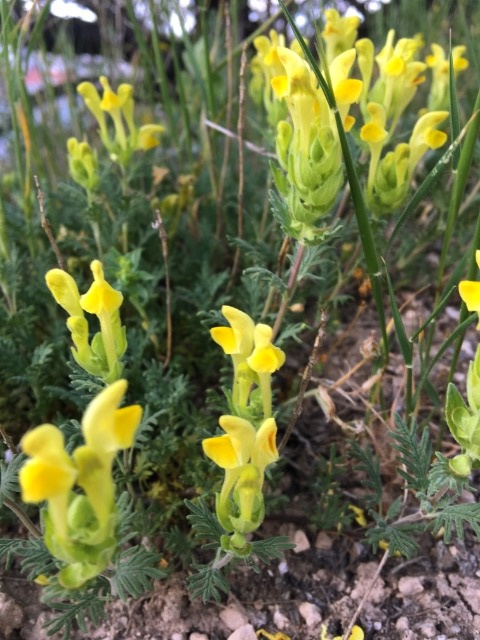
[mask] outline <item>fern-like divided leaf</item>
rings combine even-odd
[[[196,538],[213,540],[220,544],[220,537],[226,533],[216,517],[208,508],[203,498],[200,498],[194,502],[189,500],[185,500],[185,504],[191,513],[186,517],[190,522]]]
[[[366,531],[366,536],[367,540],[372,546],[375,551],[378,549],[380,542],[384,542],[388,543],[389,556],[399,553],[406,558],[411,558],[416,555],[418,548],[418,544],[414,536],[426,528],[419,524],[413,524],[394,526],[389,524],[376,513],[369,511],[376,521],[375,527]]]
[[[119,554],[116,560],[112,577],[111,578],[112,590],[117,593],[122,600],[126,600],[128,596],[139,597],[144,593],[152,589],[152,580],[165,578],[166,572],[158,567],[160,559],[160,555],[154,552],[150,552],[141,546],[134,546]]]
[[[0,559],[5,558],[5,567],[7,570],[10,568],[13,561],[15,557],[18,553],[18,550],[22,545],[25,541],[22,539],[0,539]]]
[[[12,460],[8,463],[0,460],[0,506],[1,506],[3,498],[7,498],[11,500],[15,501],[19,492],[18,477],[18,472],[22,464],[26,458],[22,453],[14,456]]]
[[[392,447],[401,453],[397,458],[397,462],[406,468],[399,468],[398,473],[405,479],[408,488],[414,491],[425,493],[428,489],[429,481],[428,475],[430,470],[432,455],[432,449],[428,430],[424,429],[419,439],[418,434],[418,428],[416,422],[413,420],[411,430],[398,414],[395,414],[395,429],[389,433],[394,440]]]
[[[221,592],[228,593],[229,587],[227,580],[220,570],[210,565],[195,564],[193,567],[198,572],[187,579],[192,598],[196,598],[201,597],[204,603],[206,603],[213,600],[217,602],[221,602]]]
[[[92,626],[96,628],[105,616],[105,599],[98,593],[98,589],[89,590],[88,592],[82,591],[69,593],[69,601],[65,601],[55,600],[56,594],[55,587],[46,592],[47,597],[43,600],[53,609],[59,613],[44,625],[49,636],[59,632],[63,632],[63,640],[70,640],[72,629],[77,626],[85,634],[88,632],[87,621],[91,622]],[[65,592],[58,587],[59,597],[65,597]]]
[[[443,526],[444,532],[443,538],[446,544],[450,543],[454,526],[459,539],[463,539],[464,535],[464,523],[470,525],[474,531],[478,539],[480,539],[480,504],[459,504],[447,506],[437,513],[433,525],[433,534],[436,535]]]
[[[270,564],[272,560],[278,559],[283,556],[284,551],[295,548],[295,544],[291,543],[287,536],[277,536],[270,538],[252,542],[252,555],[256,556],[261,561],[268,565]]]
[[[362,498],[367,507],[380,507],[382,500],[382,481],[380,473],[380,462],[379,457],[374,457],[369,446],[362,448],[357,442],[352,442],[351,447],[352,454],[358,461],[354,468],[355,472],[360,472],[366,474],[366,478],[362,482],[363,486],[372,492],[366,495]]]
[[[44,543],[43,539],[29,539],[22,542],[15,550],[16,554],[24,558],[21,564],[22,570],[27,576],[28,580],[33,580],[41,574],[48,575],[57,572],[58,565],[46,547]]]

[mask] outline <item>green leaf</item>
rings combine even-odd
[[[227,580],[220,570],[210,565],[200,565],[196,564],[192,567],[197,570],[197,573],[188,577],[187,581],[192,598],[196,598],[201,597],[204,603],[206,603],[212,600],[219,602],[221,601],[221,592],[228,593],[229,587]]]
[[[196,502],[185,500],[185,504],[191,513],[187,517],[192,526],[196,538],[214,540],[220,545],[220,539],[226,532],[220,524],[216,516],[208,508],[203,498],[199,498]]]
[[[2,499],[7,498],[13,501],[17,500],[20,489],[18,483],[18,473],[21,466],[26,459],[26,455],[19,454],[14,456],[9,463],[0,460],[0,506],[2,503]]]
[[[282,558],[284,551],[295,548],[295,544],[291,543],[287,536],[278,536],[270,538],[252,542],[252,555],[256,556],[261,561],[268,565],[270,564],[272,560]]]
[[[415,420],[412,420],[411,428],[409,428],[399,415],[395,413],[395,429],[389,433],[394,440],[392,447],[399,452],[397,459],[398,464],[402,466],[397,469],[399,474],[406,480],[407,488],[417,492],[426,492],[429,484],[428,476],[430,469],[432,454],[432,448],[428,429],[424,429],[420,437],[418,437],[418,428]],[[405,469],[401,468],[403,465]]]
[[[446,545],[450,543],[454,527],[458,536],[462,541],[464,537],[464,523],[468,524],[474,531],[478,539],[480,539],[480,504],[470,504],[460,504],[450,505],[444,508],[441,512],[437,513],[433,526],[432,532],[435,536],[443,526],[444,530],[443,538]]]
[[[157,553],[148,551],[143,546],[135,546],[124,551],[117,557],[111,579],[112,589],[122,600],[126,600],[128,596],[137,598],[153,588],[152,581],[156,579],[161,579],[166,576],[166,572],[158,567],[161,556]]]
[[[452,137],[454,140],[459,136],[460,132],[459,112],[454,69],[452,52],[451,33],[450,31],[449,56],[449,90],[450,112],[450,118]],[[458,147],[454,153],[452,160],[452,169],[456,171],[460,155],[460,150]]]
[[[413,349],[412,344],[408,338],[405,329],[395,297],[393,288],[389,274],[385,264],[385,271],[390,301],[395,328],[400,347],[406,367],[412,367]]]

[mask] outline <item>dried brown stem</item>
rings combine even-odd
[[[171,304],[171,293],[170,278],[168,258],[168,240],[162,218],[159,210],[155,210],[153,227],[158,230],[159,236],[165,268],[166,307],[167,342],[167,348],[164,363],[164,367],[166,368],[171,360],[173,339]]]
[[[243,236],[243,222],[244,194],[244,147],[243,143],[245,116],[245,71],[247,59],[246,47],[244,46],[242,50],[239,78],[240,85],[239,96],[239,111],[237,131],[239,146],[239,170],[237,200],[237,235],[240,240]],[[231,274],[230,284],[232,284],[238,270],[240,258],[240,247],[236,248]]]
[[[349,623],[345,632],[342,637],[342,640],[349,640],[351,632],[372,590],[374,585],[380,574],[389,556],[388,548],[384,554],[371,581],[366,590],[364,595],[351,619]]]
[[[303,400],[314,369],[318,362],[319,356],[319,351],[325,336],[326,328],[326,312],[322,308],[321,315],[321,321],[307,365],[303,373],[302,379],[294,408],[287,428],[278,448],[280,452],[283,450],[294,429],[295,425],[303,410]]]
[[[37,192],[36,193],[40,211],[41,219],[41,225],[46,234],[48,239],[57,259],[57,263],[62,270],[66,271],[66,265],[52,232],[51,226],[45,214],[44,195],[40,188],[39,181],[37,175],[34,175],[34,179]]]
[[[225,122],[227,130],[230,130],[232,125],[232,106],[233,84],[232,34],[230,12],[230,3],[226,2],[224,7],[225,23],[225,44],[227,56],[227,93],[226,116]],[[222,236],[224,224],[223,205],[223,197],[228,170],[231,141],[230,136],[225,136],[224,143],[222,166],[221,168],[217,198],[216,225],[216,237],[219,238]]]

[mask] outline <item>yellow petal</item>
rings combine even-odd
[[[442,146],[446,142],[448,135],[444,132],[435,130],[431,130],[425,134],[425,141],[428,146],[432,149],[436,149]]]
[[[246,357],[250,354],[253,348],[254,333],[255,323],[249,315],[239,309],[224,304],[221,309],[222,314],[228,321],[235,334],[235,339],[237,343],[238,350],[237,352]]]
[[[59,455],[66,455],[64,448],[64,437],[62,433],[58,428],[51,424],[42,424],[24,435],[21,441],[21,447],[25,454],[31,457],[55,457]]]
[[[242,466],[235,447],[229,435],[223,435],[203,440],[202,445],[205,454],[208,457],[220,467],[224,469],[233,469]]]
[[[219,423],[221,427],[227,434],[231,438],[231,442],[235,449],[237,457],[241,465],[247,463],[251,456],[255,443],[256,435],[256,431],[254,427],[249,421],[237,416],[228,415],[224,415],[219,418]]]
[[[91,264],[91,269],[94,276],[94,281],[86,294],[80,296],[80,304],[83,309],[89,313],[99,315],[103,312],[107,312],[111,313],[117,310],[121,305],[123,301],[123,295],[112,287],[104,278],[103,269],[101,262],[95,259]]]
[[[72,316],[83,316],[83,312],[80,303],[80,296],[76,282],[68,273],[60,269],[56,268],[48,271],[45,277],[46,283],[57,303],[63,308]]]
[[[476,250],[475,256],[477,265],[480,269],[480,250]]]
[[[362,90],[363,84],[361,80],[355,79],[345,79],[335,86],[335,96],[336,100],[339,105],[345,105],[354,103],[359,100]]]
[[[77,91],[82,97],[91,101],[99,105],[101,100],[98,92],[95,86],[90,82],[81,82],[77,87]]]
[[[277,427],[274,418],[268,418],[261,426],[257,433],[254,451],[252,455],[252,463],[256,466],[262,469],[274,462],[278,460],[279,456],[276,444]]]
[[[74,484],[76,476],[76,472],[73,466],[56,464],[48,460],[35,458],[26,462],[20,470],[19,475],[19,482],[22,493],[22,500],[27,503],[37,503],[63,494],[70,491]]]
[[[388,133],[385,129],[374,122],[370,122],[362,126],[360,133],[360,139],[366,142],[376,143],[380,142],[385,139],[388,135]]]
[[[142,150],[146,151],[156,147],[161,143],[159,137],[165,130],[164,126],[159,125],[149,124],[141,127],[138,132],[138,139],[136,147],[138,150]]]
[[[229,327],[215,327],[210,330],[211,336],[214,341],[221,346],[225,353],[225,354],[230,355],[238,353],[238,348],[237,343],[233,329]]]
[[[466,281],[461,281],[459,284],[459,293],[462,299],[465,303],[469,311],[480,311],[480,282]]]
[[[142,408],[138,405],[130,405],[128,406],[117,410],[114,415],[114,435],[119,449],[125,449],[131,447],[133,444],[135,433],[140,423],[142,415]]]
[[[110,452],[114,452],[118,449],[115,434],[115,413],[122,400],[127,388],[127,380],[120,379],[108,386],[95,397],[86,408],[82,421],[82,429],[87,445],[91,446],[94,450],[104,450]]]
[[[271,344],[265,347],[257,348],[256,347],[252,355],[246,360],[251,369],[257,373],[272,373],[278,370],[285,363],[285,355],[283,351],[277,347]]]

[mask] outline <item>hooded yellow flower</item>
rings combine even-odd
[[[480,282],[474,281],[461,281],[459,284],[459,293],[468,310],[479,314],[479,322],[476,329],[480,330]],[[480,250],[477,250],[475,255],[477,264],[480,270]]]

